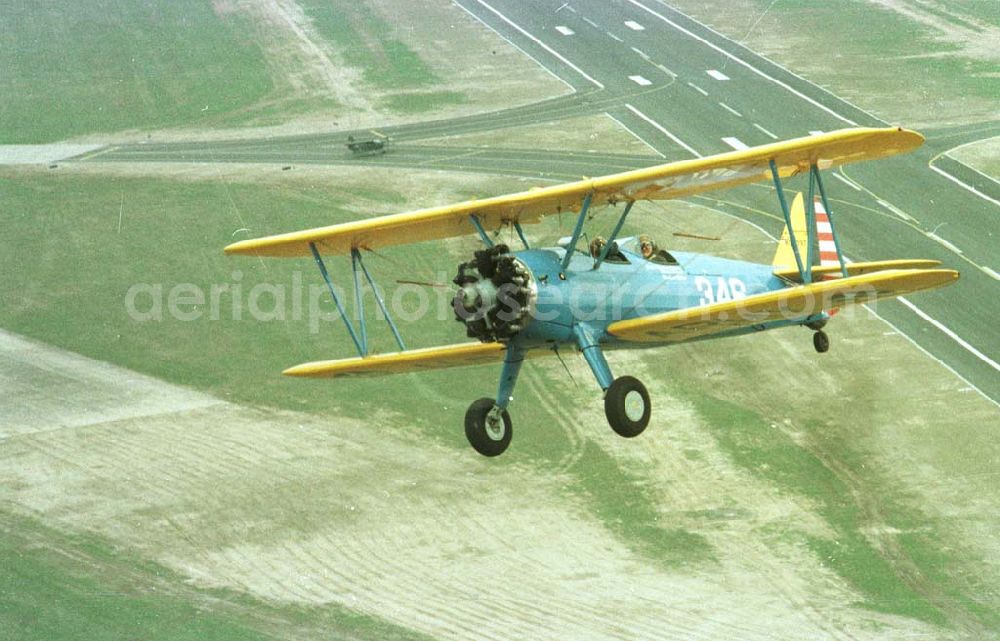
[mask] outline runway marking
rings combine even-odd
[[[675,79],[678,77],[676,73],[671,70],[663,65],[656,62],[655,66],[662,71],[668,75]]]
[[[877,203],[903,220],[912,223],[918,222],[914,218],[893,205],[881,199],[876,198]]]
[[[980,269],[996,280],[1000,280],[1000,273],[996,272],[992,268],[985,266],[980,266]]]
[[[821,130],[810,130],[809,133],[812,136],[816,136],[821,135],[825,132]]]
[[[605,114],[634,137],[644,144],[650,149],[662,158],[666,158],[666,156],[647,141],[632,130],[626,125],[606,111]]]
[[[862,188],[851,180],[847,178],[839,173],[835,172],[831,172],[831,175],[835,178],[857,191],[862,191]]]
[[[486,8],[512,27],[561,61],[600,89],[605,89],[604,85],[596,80],[556,51],[512,21],[497,10],[482,0],[476,0],[476,2]]]
[[[706,73],[713,78],[720,81],[727,81],[731,79],[728,76],[720,71],[713,69],[709,69],[711,70],[706,70]]]
[[[779,139],[779,137],[765,128],[760,125],[756,123],[752,123],[754,127],[772,139],[777,140]]]
[[[556,26],[555,29],[560,33],[565,36],[574,35],[574,31],[568,27],[564,26]]]
[[[460,3],[454,3],[473,18],[495,34],[503,40],[533,61],[542,69],[574,91],[577,89],[570,83],[561,77],[540,61],[504,35],[498,31]]]
[[[652,84],[652,82],[640,75],[632,75],[628,78],[640,86],[648,86]]]
[[[709,95],[708,92],[703,89],[697,85],[691,82],[687,82],[687,85],[694,89],[701,94],[706,97]]]
[[[956,177],[942,170],[930,163],[928,163],[929,168],[968,191],[985,200],[994,204],[995,205],[1000,206],[1000,202],[993,198],[983,193],[974,187],[962,181]]]
[[[737,138],[733,137],[723,137],[721,140],[736,150],[744,150],[750,147],[744,143]]]
[[[608,36],[615,40],[619,42],[624,42],[624,40],[614,34],[610,32],[605,32]]]
[[[790,86],[786,83],[771,76],[735,55],[682,27],[668,18],[646,6],[637,0],[626,0],[661,20],[675,29],[715,50],[758,75],[774,83],[838,119],[853,126],[858,126],[858,123],[838,113]],[[782,66],[781,68],[788,73],[794,75]],[[725,39],[731,42],[733,41],[727,38]],[[800,76],[794,76],[803,80]]]
[[[635,47],[631,47],[632,50],[646,60],[649,60],[649,56],[647,54]]]
[[[972,354],[995,370],[1000,371],[1000,364],[988,357],[941,323],[927,314],[903,297],[898,297],[896,299],[912,310],[919,316],[939,329]]]
[[[962,250],[952,243],[932,232],[926,232],[927,236],[952,251],[958,254],[963,254]]]
[[[624,25],[631,29],[635,31],[642,31],[645,29],[644,26],[634,21],[629,20],[624,22]]]
[[[684,142],[661,125],[627,102],[624,106],[634,114],[645,121],[665,135],[677,144],[692,154],[696,157],[700,158],[703,156],[690,146]]]
[[[717,103],[723,108],[729,112],[737,117],[742,118],[742,114],[726,104],[722,102]]]
[[[583,20],[590,25],[595,28],[600,29],[601,27],[596,23],[588,18],[584,17]]]

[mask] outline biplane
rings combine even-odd
[[[527,357],[557,353],[561,346],[581,352],[604,395],[604,411],[611,428],[623,437],[637,437],[650,422],[652,406],[647,388],[633,376],[614,376],[604,354],[610,350],[661,346],[749,334],[793,325],[812,329],[815,351],[826,352],[830,345],[824,327],[838,308],[940,287],[954,282],[960,275],[932,260],[892,260],[850,263],[844,259],[821,171],[849,163],[882,158],[912,150],[924,142],[919,133],[899,128],[853,128],[704,157],[506,195],[237,242],[226,247],[225,253],[259,256],[312,256],[358,351],[358,357],[305,363],[283,371],[286,375],[300,377],[370,376],[499,362],[501,370],[497,394],[472,402],[465,415],[465,433],[472,447],[483,456],[497,456],[506,450],[512,438],[512,423],[508,409],[521,366]],[[618,237],[633,207],[638,201],[673,199],[770,179],[786,226],[771,265],[650,247],[647,238]],[[395,245],[437,240],[477,233],[484,247],[457,268],[453,306],[470,342],[408,350],[363,259],[364,253]],[[400,351],[370,354],[363,311],[362,278],[374,289],[375,299]],[[567,211],[576,214],[572,234],[554,247],[531,247],[522,227]],[[358,327],[352,322],[324,264],[323,255],[351,256]],[[585,225],[595,225],[597,209],[618,214],[606,239],[579,248]],[[783,182],[796,175],[808,176],[808,191],[789,201]],[[490,233],[509,228],[524,246],[514,251]]]

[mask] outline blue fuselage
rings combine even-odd
[[[580,252],[574,253],[564,273],[561,266],[566,250],[559,248],[532,249],[514,252],[515,256],[530,268],[538,290],[533,319],[517,337],[526,348],[543,344],[576,342],[574,327],[583,323],[600,343],[611,349],[624,345],[607,332],[607,327],[615,321],[639,317],[735,299],[785,288],[789,284],[773,275],[773,266],[684,252],[670,252],[674,265],[662,259],[657,263],[622,247],[617,262],[608,260],[594,270],[594,258]],[[780,321],[704,337],[742,334],[785,325],[801,324],[805,321]]]

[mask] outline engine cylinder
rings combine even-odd
[[[509,248],[503,244],[477,251],[472,260],[459,265],[457,274],[453,281],[459,288],[453,299],[453,307],[457,320],[465,324],[468,336],[487,342],[507,342],[532,321],[538,294],[536,282],[528,266],[509,252]]]

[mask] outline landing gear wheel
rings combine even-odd
[[[819,353],[825,353],[829,350],[830,346],[829,338],[826,333],[821,330],[815,332],[813,336],[813,342],[815,350]]]
[[[494,457],[503,453],[509,445],[512,437],[512,427],[511,420],[507,411],[496,408],[494,399],[488,398],[482,398],[472,403],[468,409],[465,418],[465,430],[468,441],[479,454],[489,457]]]
[[[635,378],[630,376],[623,376],[614,380],[605,395],[605,413],[608,421],[613,430],[622,437],[631,438],[637,436],[642,433],[648,424],[651,413],[651,404],[649,395],[643,384]]]

